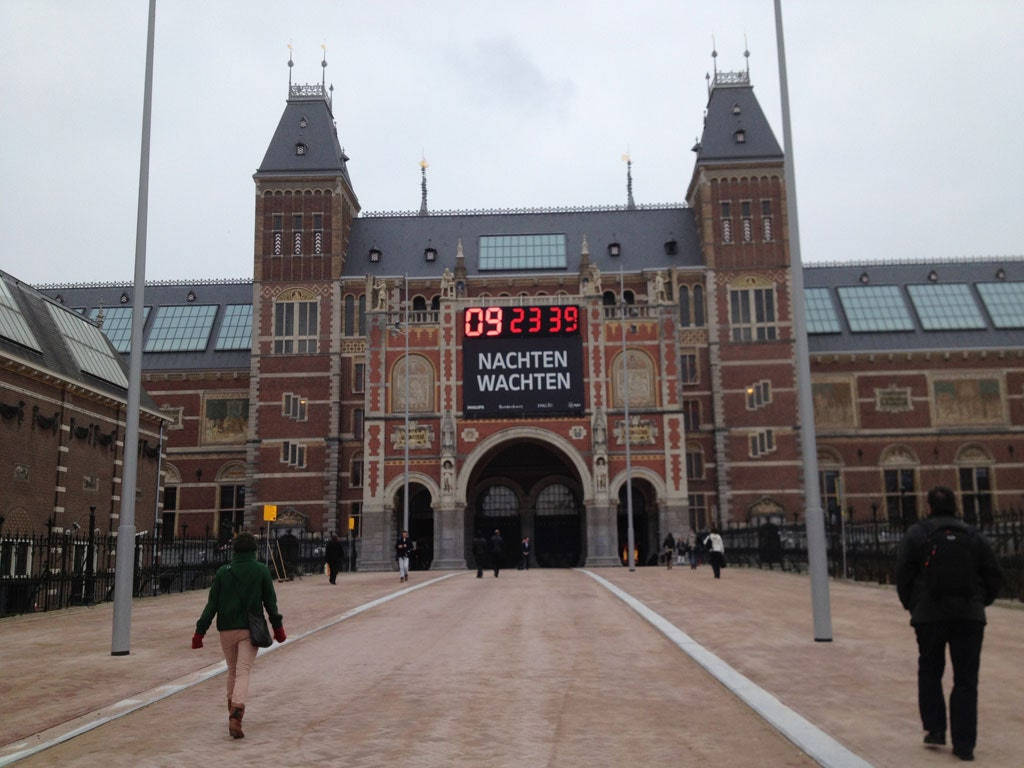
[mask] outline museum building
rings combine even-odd
[[[263,505],[277,505],[276,531],[351,532],[360,540],[360,568],[390,568],[395,536],[406,520],[426,566],[464,568],[474,533],[500,529],[511,551],[529,534],[539,565],[617,564],[623,558],[628,486],[640,559],[646,562],[663,536],[735,521],[800,519],[803,511],[783,153],[754,95],[748,72],[714,73],[691,177],[681,204],[636,204],[629,176],[623,205],[558,209],[433,211],[428,206],[426,166],[421,167],[421,205],[408,213],[362,213],[335,126],[331,95],[323,85],[291,85],[283,114],[256,174],[253,278],[147,284],[142,384],[165,419],[163,530],[172,533],[260,528]],[[803,267],[822,499],[829,518],[909,520],[923,514],[926,489],[939,482],[956,488],[968,518],[1020,503],[1024,489],[1019,439],[1024,423],[1024,264],[1017,259],[984,260]],[[50,285],[39,289],[56,302],[97,319],[117,351],[128,353],[132,285]]]

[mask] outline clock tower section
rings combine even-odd
[[[340,281],[353,220],[360,208],[347,169],[347,158],[338,138],[331,92],[324,84],[294,85],[290,81],[287,104],[255,177],[254,279],[247,490],[247,524],[252,530],[263,526],[263,505],[278,505],[277,530],[328,532],[339,529],[339,464],[342,416],[339,404],[342,383]]]

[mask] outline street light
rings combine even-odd
[[[405,338],[404,377],[404,468],[403,495],[403,517],[402,530],[408,530],[409,524],[409,438],[410,422],[409,399],[409,359],[410,355],[409,336],[410,327],[409,318],[408,276],[407,272],[404,276],[404,296],[403,319],[395,322],[393,330],[403,334]]]
[[[627,374],[628,350],[626,344],[626,320],[627,310],[625,300],[623,271],[620,265],[620,302],[622,310],[621,315],[622,365],[621,385],[620,390],[624,406],[624,434],[626,453],[626,487],[627,531],[627,562],[630,573],[635,571],[635,555],[634,551],[635,541],[631,485],[631,433],[629,407],[629,398],[627,390]]]

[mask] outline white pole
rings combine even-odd
[[[626,486],[627,532],[627,559],[629,571],[635,572],[635,539],[631,484],[631,431],[627,374],[628,350],[626,345],[627,313],[624,291],[624,275],[620,265],[621,334],[622,348],[622,371],[620,391],[624,406],[624,435],[626,455]]]
[[[785,175],[791,264],[792,308],[792,323],[795,345],[795,356],[804,486],[805,517],[815,641],[828,642],[832,641],[832,633],[827,565],[827,549],[822,508],[820,501],[816,440],[810,376],[809,352],[806,329],[804,288],[797,213],[797,199],[783,30],[780,0],[774,0],[785,157]]]
[[[408,530],[409,526],[409,444],[410,440],[409,401],[409,359],[410,351],[409,338],[410,332],[409,313],[408,278],[407,272],[404,279],[405,304],[404,311],[405,341],[404,382],[405,394],[404,423],[404,480],[403,503],[403,530]]]
[[[151,113],[155,16],[155,0],[150,0],[149,5],[138,201],[130,359],[118,536],[116,552],[111,656],[121,656],[130,654],[131,613],[134,575],[135,549],[135,501],[138,467],[138,443],[141,384],[142,329],[144,314],[144,296],[148,198]]]

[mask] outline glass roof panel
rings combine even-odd
[[[898,286],[844,286],[837,289],[843,309],[852,332],[880,332],[913,331],[915,327],[911,316]]]
[[[965,329],[985,329],[987,324],[971,293],[968,284],[923,284],[919,285],[908,285],[907,289],[924,330]]]
[[[171,306],[160,306],[150,330],[144,351],[149,352],[180,351],[197,351],[206,349],[216,313],[219,305],[175,305]]]
[[[116,307],[102,308],[103,314],[103,320],[101,329],[118,352],[130,352],[131,332],[131,326],[133,307]],[[88,317],[93,320],[97,320],[101,308],[93,308],[88,312]],[[143,326],[149,315],[151,307],[144,306]]]
[[[506,270],[566,268],[566,236],[562,234],[535,234],[524,235],[481,236],[479,240],[480,256],[479,270]]]
[[[975,285],[996,328],[1024,328],[1024,282],[1000,282],[998,283],[979,283]]]
[[[42,351],[37,342],[10,290],[5,280],[0,277],[0,336],[40,352]]]
[[[842,329],[828,288],[809,288],[805,290],[805,298],[807,333],[814,334],[839,333]]]
[[[100,329],[73,310],[65,309],[51,303],[47,303],[51,316],[61,332],[80,369],[104,380],[124,388],[128,388],[128,382],[118,359]]]
[[[226,306],[224,315],[215,347],[218,350],[246,350],[251,348],[251,336],[252,304],[234,304]]]

